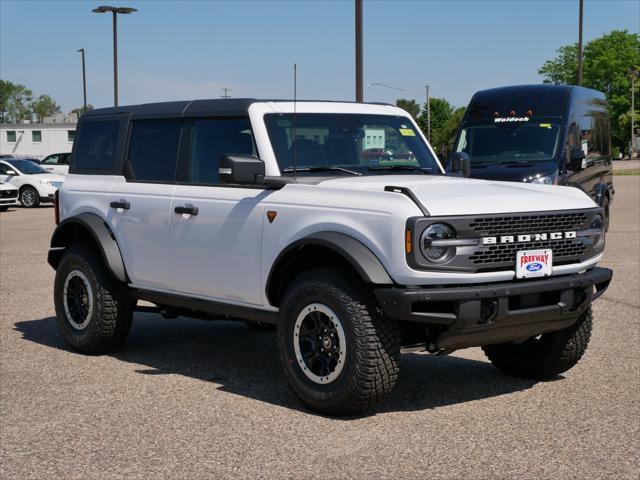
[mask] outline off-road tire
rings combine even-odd
[[[6,211],[9,207],[7,206],[0,206],[0,212]]]
[[[64,337],[71,346],[80,352],[94,354],[107,352],[121,345],[128,335],[132,321],[134,301],[127,296],[124,285],[113,277],[107,269],[99,253],[93,248],[84,244],[77,244],[68,248],[64,254],[57,269],[54,286],[54,300],[58,323]],[[70,273],[76,269],[84,274],[88,280],[92,291],[93,305],[88,316],[88,325],[82,330],[77,330],[71,324],[66,312],[63,298],[65,281]]]
[[[369,410],[392,390],[398,377],[400,354],[400,332],[396,323],[386,318],[371,291],[356,274],[346,269],[338,268],[317,268],[304,273],[293,280],[284,295],[281,305],[281,315],[278,330],[280,357],[287,380],[295,393],[304,403],[317,412],[332,415],[352,415]],[[344,330],[346,349],[342,370],[332,383],[319,384],[312,381],[304,374],[294,352],[294,328],[296,320],[305,307],[315,302],[326,305],[336,313]]]
[[[518,344],[503,344],[493,345],[482,347],[492,364],[505,373],[525,378],[541,380],[551,378],[564,372],[576,365],[585,352],[590,339],[592,327],[592,312],[589,308],[572,326],[558,331],[545,334],[537,338],[533,338]]]
[[[25,186],[21,188],[19,195],[20,202],[22,207],[27,208],[34,208],[39,206],[40,202],[40,196],[36,189],[30,186]],[[33,199],[32,201],[26,201],[27,195],[31,195]]]

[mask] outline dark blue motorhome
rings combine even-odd
[[[479,91],[472,98],[457,133],[452,155],[459,156],[462,151],[470,157],[472,178],[573,186],[581,189],[590,195],[605,210],[607,227],[609,208],[614,192],[612,177],[610,127],[605,96],[601,92],[577,86],[540,84],[536,85],[510,86]]]

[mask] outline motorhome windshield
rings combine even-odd
[[[434,157],[418,131],[407,117],[387,115],[305,113],[296,115],[288,114],[269,114],[265,116],[265,122],[282,174],[293,174],[295,155],[297,173],[348,175],[370,175],[407,173],[412,174],[440,174],[440,169]]]
[[[560,142],[560,125],[552,123],[543,123],[531,121],[527,123],[496,123],[468,126],[462,129],[456,147],[455,152],[466,152],[470,157],[472,165],[476,165],[500,163],[524,163],[548,161],[555,158]]]

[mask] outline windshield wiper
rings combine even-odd
[[[423,167],[406,165],[379,165],[375,166],[369,166],[369,171],[384,170],[402,170],[419,171],[424,174],[430,174],[432,169],[427,167]]]
[[[358,172],[344,168],[336,166],[310,166],[308,167],[295,167],[297,168],[290,167],[283,169],[283,173],[304,172],[310,172],[333,171],[339,171],[347,173],[358,176],[361,176],[362,174]]]

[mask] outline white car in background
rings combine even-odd
[[[69,168],[69,162],[71,153],[55,153],[50,155],[49,155],[42,160],[40,164],[42,167],[51,172],[63,175],[67,175]]]
[[[18,189],[14,186],[10,184],[0,182],[0,211],[6,211],[10,206],[14,206],[18,204]]]
[[[54,198],[54,194],[61,185],[65,178],[63,175],[55,174],[48,171],[36,164],[28,160],[12,159],[7,160],[0,160],[0,182],[5,182],[14,186],[18,189],[19,193],[18,197],[23,207],[29,208],[38,206],[42,202],[52,202]]]

